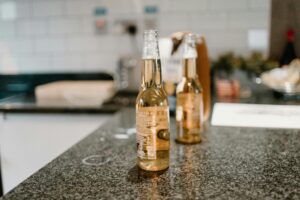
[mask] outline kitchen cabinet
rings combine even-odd
[[[91,133],[105,122],[112,115],[106,114],[58,114],[8,113],[0,113],[0,141],[1,165],[4,193],[6,193],[58,156],[85,137]]]

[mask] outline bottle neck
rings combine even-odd
[[[196,58],[184,58],[183,61],[183,77],[187,79],[193,79],[197,78],[196,67]]]
[[[184,37],[184,44],[183,63],[183,77],[187,78],[188,79],[193,79],[197,78],[196,69],[196,61],[197,57],[196,44],[196,35],[192,34],[189,34]]]
[[[142,88],[157,87],[161,87],[162,85],[161,71],[161,67],[160,60],[158,59],[143,59],[142,74]]]
[[[143,59],[159,59],[159,51],[158,40],[158,36],[157,31],[153,31],[152,30],[148,31],[145,31],[144,34],[144,39],[143,52],[143,56],[142,54]]]
[[[158,36],[157,31],[153,30],[149,30],[144,32],[144,36],[143,57],[142,78],[142,88],[155,87],[161,87],[161,81],[162,83],[161,76],[161,66],[159,56]]]

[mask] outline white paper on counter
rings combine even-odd
[[[250,127],[256,127],[277,128],[281,128],[300,129],[300,106],[294,105],[277,105],[255,104],[247,104],[225,103],[216,103],[214,106],[211,124],[215,126],[227,126]]]

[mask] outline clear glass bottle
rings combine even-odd
[[[140,168],[149,171],[159,171],[168,168],[169,164],[169,150],[170,146],[169,127],[169,108],[167,96],[162,86],[161,67],[158,44],[158,36],[157,31],[153,30],[144,31],[143,63],[142,64],[142,81],[141,88],[136,101],[136,107],[137,149],[137,163]]]
[[[199,143],[201,140],[201,134],[203,127],[203,105],[202,88],[197,76],[196,69],[196,61],[197,57],[196,44],[196,35],[192,34],[187,34],[184,38],[184,43],[183,66],[183,75],[182,80],[178,84],[176,91],[176,116],[177,134],[176,141],[182,143],[188,144]]]

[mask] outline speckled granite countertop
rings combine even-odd
[[[172,118],[172,139],[170,168],[166,171],[158,173],[147,173],[137,169],[135,158],[135,135],[131,129],[134,125],[134,109],[126,109],[117,113],[111,122],[100,128],[43,168],[6,195],[2,199],[300,199],[300,130],[290,130],[251,128],[207,127],[202,144],[187,146],[174,143],[175,130],[174,121]]]

